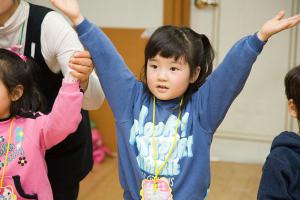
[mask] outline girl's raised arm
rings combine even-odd
[[[259,32],[254,35],[243,38],[232,47],[218,67],[208,78],[199,91],[198,96],[201,103],[198,109],[199,113],[206,114],[206,117],[200,116],[200,119],[203,120],[203,127],[209,132],[214,133],[217,128],[224,118],[231,104],[242,89],[247,79],[253,64],[261,51],[265,42],[272,36],[277,33],[295,26],[300,22],[300,15],[297,15],[284,19],[284,12],[280,11],[275,17],[264,23]]]
[[[117,121],[121,119],[135,101],[141,93],[139,91],[144,88],[129,69],[121,56],[111,41],[100,28],[91,23],[82,16],[80,12],[77,0],[52,0],[53,5],[62,11],[72,22],[75,26],[80,40],[87,50],[91,53],[92,59],[95,65],[96,72],[98,76],[105,95]]]

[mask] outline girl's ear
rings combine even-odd
[[[297,118],[297,109],[295,104],[293,100],[294,99],[289,99],[288,102],[288,111],[291,116],[291,117],[296,118]]]
[[[190,83],[194,83],[198,78],[201,70],[201,67],[199,66],[197,66],[195,70],[194,70],[192,75],[190,79]]]
[[[11,100],[11,101],[15,101],[19,100],[22,96],[23,95],[24,87],[21,85],[17,85],[13,90],[10,96]]]

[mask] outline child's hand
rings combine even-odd
[[[81,15],[79,7],[77,0],[51,0],[51,2],[53,5],[54,6],[61,11],[69,18],[74,25],[77,25],[81,23],[84,19],[85,18]]]
[[[283,18],[285,13],[283,12],[285,11],[280,11],[274,18],[266,22],[262,27],[258,33],[258,36],[260,40],[264,41],[268,40],[271,36],[279,32],[293,27],[297,25],[300,21],[300,15],[295,15],[295,16],[284,19]]]
[[[80,82],[84,90],[84,85],[87,85],[89,78],[89,76],[92,72],[94,67],[92,62],[90,53],[87,51],[84,51],[80,52],[76,52],[70,60],[69,65],[69,66],[72,70],[70,72],[71,75],[80,80]]]

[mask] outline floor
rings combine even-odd
[[[260,177],[261,175],[261,165],[253,164],[244,164],[225,162],[212,162],[211,166],[212,172],[211,190],[209,194],[208,200],[255,200]],[[93,170],[82,182],[78,200],[122,200],[122,190],[119,184],[117,168],[117,158],[107,158],[104,162],[99,165],[96,165]]]

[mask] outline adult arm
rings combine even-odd
[[[64,75],[69,72],[69,59],[73,56],[75,52],[82,51],[83,47],[79,40],[77,35],[75,31],[61,15],[54,11],[48,13],[45,17],[42,24],[41,31],[41,50],[44,58],[51,71],[55,73],[61,71]],[[102,103],[104,99],[104,94],[102,89],[98,78],[95,73],[91,73],[85,86],[84,99],[83,108],[87,110],[95,109],[99,108]]]

